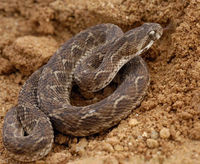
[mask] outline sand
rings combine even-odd
[[[38,164],[48,163],[93,164],[101,164],[156,163],[163,164],[174,163],[178,164],[187,163],[199,163],[200,159],[200,59],[200,25],[199,21],[200,15],[200,0],[194,0],[187,1],[179,0],[169,1],[155,0],[151,1],[143,0],[75,0],[25,0],[0,0],[0,59],[0,130],[2,129],[3,121],[6,112],[13,106],[17,104],[18,93],[21,87],[30,74],[48,61],[50,57],[60,45],[82,30],[93,25],[107,22],[117,24],[125,31],[138,26],[145,22],[155,22],[159,23],[164,27],[170,25],[171,30],[165,33],[161,39],[153,45],[149,51],[142,55],[148,65],[151,77],[151,80],[147,95],[139,108],[135,109],[130,116],[111,129],[94,136],[79,138],[66,136],[56,132],[55,143],[51,152],[44,158],[36,162]],[[15,163],[17,162],[9,158],[9,154],[5,149],[2,143],[2,134],[0,131],[0,163]],[[73,101],[76,105],[77,100]]]

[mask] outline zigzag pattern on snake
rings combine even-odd
[[[14,159],[25,162],[37,160],[45,156],[51,150],[54,138],[53,128],[64,134],[76,136],[88,136],[105,130],[117,124],[121,120],[127,117],[131,112],[135,108],[140,104],[145,94],[149,84],[149,75],[147,67],[140,54],[150,48],[153,43],[161,37],[163,30],[159,24],[155,23],[146,23],[141,26],[133,29],[125,33],[117,26],[112,24],[102,24],[91,27],[81,32],[62,45],[54,55],[50,59],[48,63],[32,74],[23,86],[20,92],[17,106],[10,109],[5,116],[3,128],[3,142],[6,148]],[[96,103],[81,107],[71,105],[70,100],[70,95],[73,84],[75,83],[83,90],[90,92],[95,92],[100,90],[107,86],[113,79],[116,75],[123,68],[123,74],[121,83],[111,95]]]

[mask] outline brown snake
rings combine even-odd
[[[105,130],[115,125],[130,114],[132,110],[140,104],[145,94],[149,84],[149,75],[147,67],[140,54],[150,48],[154,41],[159,39],[163,32],[163,28],[158,23],[146,23],[141,26],[133,29],[125,33],[117,26],[112,24],[102,24],[91,27],[81,32],[65,43],[59,49],[50,59],[48,63],[32,74],[23,86],[20,92],[17,106],[10,109],[5,116],[3,128],[3,142],[5,147],[14,159],[25,162],[37,160],[48,154],[52,147],[54,136],[53,128],[64,134],[76,136],[88,136]],[[99,91],[108,85],[122,68],[123,72],[122,81],[115,91],[111,95],[96,103],[89,105],[80,107],[71,105],[70,100],[70,95],[73,83],[76,83],[83,90],[91,92]]]

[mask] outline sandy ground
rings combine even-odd
[[[0,129],[2,129],[3,120],[6,112],[13,106],[17,104],[18,92],[25,81],[32,72],[45,63],[61,44],[80,31],[92,25],[103,23],[107,22],[117,24],[125,31],[140,25],[145,22],[155,22],[159,23],[164,27],[172,23],[172,30],[168,32],[146,53],[143,56],[149,67],[151,78],[151,82],[147,95],[139,108],[135,109],[127,119],[121,121],[119,125],[106,132],[97,135],[84,138],[73,138],[56,133],[55,142],[53,149],[46,157],[36,162],[37,164],[50,163],[93,164],[104,164],[153,163],[157,164],[180,163],[200,163],[200,62],[200,0],[194,0],[187,1],[183,0],[171,0],[167,1],[157,0],[150,1],[146,0],[75,0],[77,1],[69,0],[0,0],[0,113]],[[16,163],[16,161],[11,160],[2,143],[1,131],[0,134],[0,163]]]

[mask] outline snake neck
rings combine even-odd
[[[85,58],[77,67],[74,74],[75,74],[75,80],[76,82],[82,90],[86,90],[88,92],[96,92],[106,87],[114,78],[120,69],[128,62],[135,57],[138,56],[150,48],[154,41],[149,41],[147,45],[144,38],[143,43],[134,45],[135,41],[130,41],[128,40],[126,35],[120,39],[110,46],[110,50],[107,53],[103,54],[98,52],[94,53],[94,56],[89,59]]]

